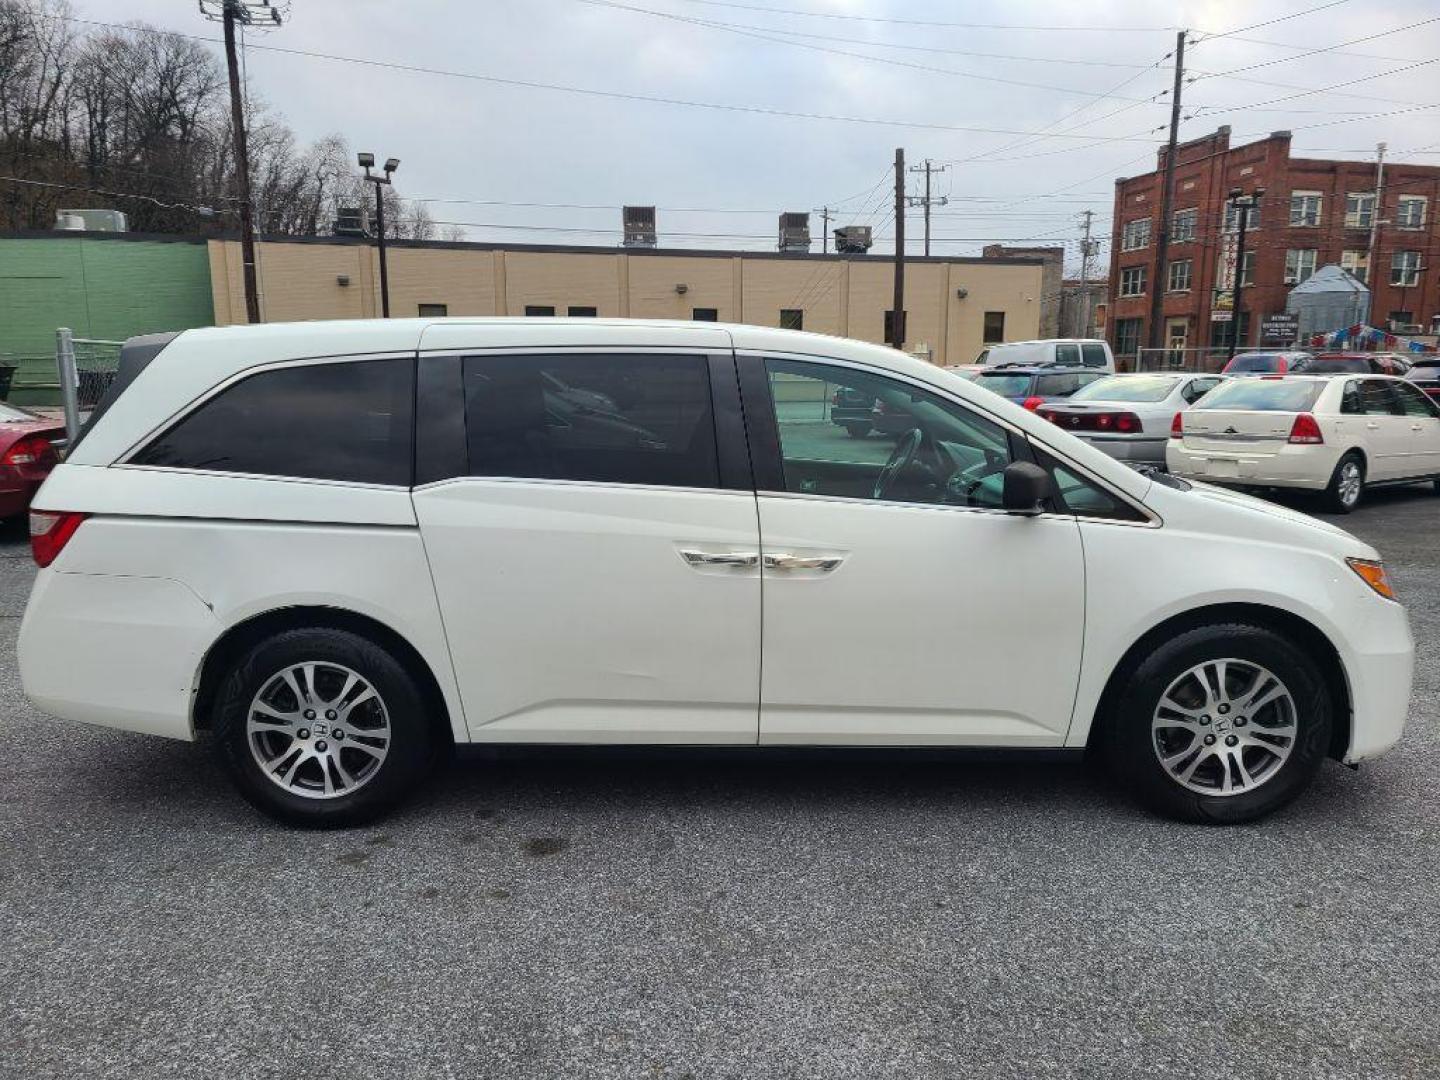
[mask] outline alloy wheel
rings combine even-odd
[[[263,773],[282,790],[308,798],[327,799],[350,794],[370,782],[379,772],[389,751],[391,730],[388,711],[379,693],[362,675],[342,665],[318,660],[291,665],[271,676],[251,701],[246,720],[246,735],[251,754]]]
[[[1349,460],[1341,464],[1338,485],[1338,493],[1340,501],[1346,506],[1352,506],[1357,502],[1360,496],[1362,487],[1362,475],[1359,464],[1353,460]]]
[[[1161,697],[1152,718],[1152,741],[1157,758],[1172,780],[1191,791],[1212,796],[1227,796],[1251,792],[1277,774],[1294,749],[1299,729],[1295,701],[1285,684],[1269,670],[1249,660],[1229,658],[1210,660],[1194,666],[1175,679]]]

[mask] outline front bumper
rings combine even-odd
[[[1342,759],[1349,765],[1377,757],[1393,747],[1400,737],[1409,711],[1414,665],[1414,644],[1406,611],[1400,603],[1367,597],[1355,604],[1345,620],[1345,636],[1338,640],[1350,690],[1352,710],[1350,740]]]

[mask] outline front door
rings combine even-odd
[[[1410,461],[1407,475],[1440,475],[1440,410],[1422,390],[1407,382],[1395,382],[1390,385],[1399,399],[1409,429]]]
[[[742,356],[742,383],[756,477],[765,581],[760,743],[913,744],[1061,746],[1071,718],[1083,638],[1084,568],[1078,524],[1070,515],[1018,516],[1000,510],[1001,471],[1023,448],[1020,438],[995,420],[917,384],[866,369],[806,359]],[[862,395],[874,401],[874,434],[854,439],[829,413],[836,396],[846,401]]]
[[[680,350],[552,351],[421,355],[415,508],[433,576],[470,731],[475,740],[519,742],[755,743],[757,736],[761,588],[756,508],[749,472],[734,469],[734,453],[745,454],[733,357]],[[734,430],[723,452],[716,434],[717,415],[728,415]]]

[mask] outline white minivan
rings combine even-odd
[[[1086,367],[1115,373],[1115,362],[1109,344],[1102,339],[1042,339],[1038,340],[999,343],[988,346],[976,357],[976,364],[988,367],[1002,364],[1047,366]]]
[[[185,740],[206,736],[246,797],[263,811],[298,825],[347,825],[374,818],[415,787],[432,761],[454,743],[684,744],[694,746],[971,747],[1104,753],[1125,785],[1157,810],[1196,822],[1252,820],[1297,796],[1327,756],[1352,763],[1378,756],[1400,737],[1414,659],[1408,622],[1373,548],[1335,527],[1241,495],[1132,470],[1024,409],[926,363],[877,345],[752,326],[634,321],[477,318],[305,323],[202,329],[127,344],[115,386],[34,501],[32,543],[39,571],[19,634],[20,672],[29,698],[57,716]],[[908,421],[875,438],[852,439],[828,417],[833,402],[858,394]]]

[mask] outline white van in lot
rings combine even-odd
[[[1380,755],[1400,737],[1409,698],[1413,641],[1375,550],[1337,528],[1247,497],[1135,471],[998,396],[897,351],[823,336],[745,326],[615,320],[426,319],[208,328],[127,345],[113,391],[36,498],[31,530],[39,572],[20,632],[20,670],[29,697],[58,716],[180,739],[207,736],[242,792],[261,810],[299,825],[345,825],[372,819],[414,788],[433,759],[453,742],[773,746],[999,747],[1020,751],[1100,749],[1132,792],[1160,811],[1195,821],[1248,821],[1296,797],[1328,755],[1352,763]],[[888,436],[854,440],[827,418],[830,401],[854,391],[912,419]]]
[[[1114,373],[1116,369],[1113,354],[1108,343],[1100,339],[1043,339],[1039,340],[1011,342],[990,345],[977,356],[976,363],[987,367],[1003,364],[1050,365],[1069,367],[1087,367]]]

